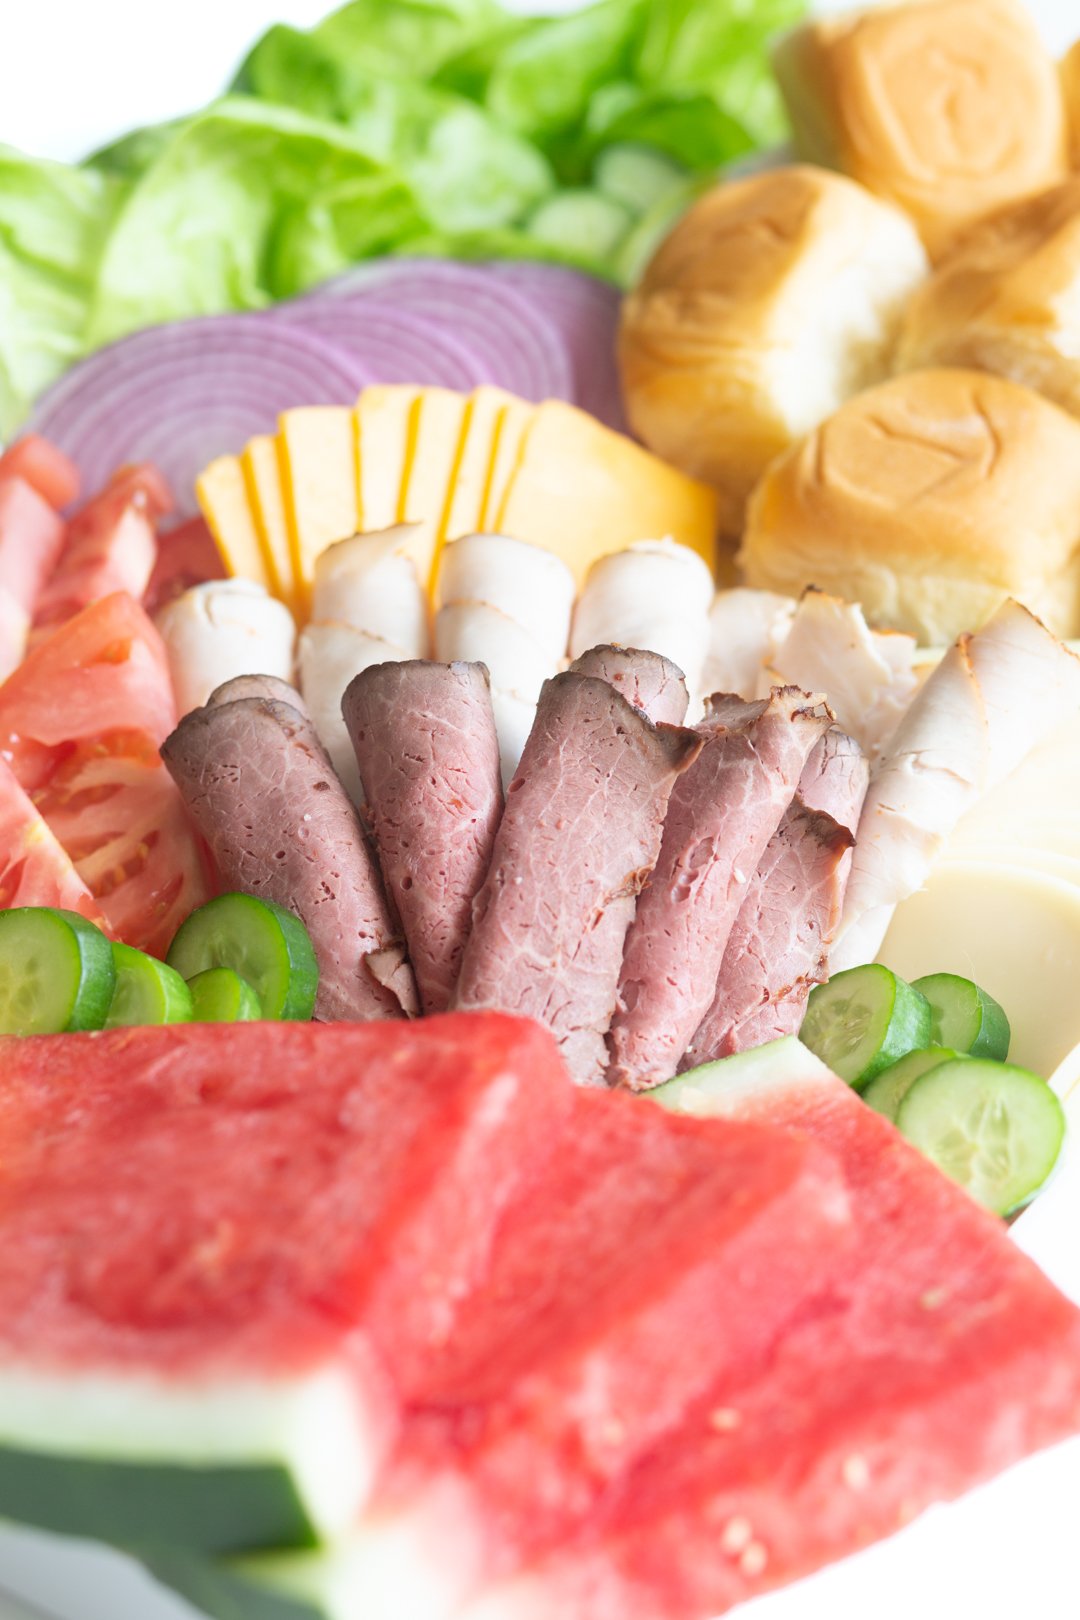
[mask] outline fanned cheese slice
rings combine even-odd
[[[504,408],[511,403],[513,396],[496,387],[484,386],[477,389],[468,397],[463,432],[441,528],[440,543],[481,530],[489,490],[497,428]]]
[[[410,411],[420,392],[418,388],[401,385],[379,385],[363,389],[355,408],[356,450],[358,461],[359,512],[360,525],[364,531],[382,530],[402,521],[404,508],[404,483],[408,455]]]
[[[443,528],[444,515],[466,429],[467,396],[449,389],[432,387],[421,390],[409,411],[406,462],[403,478],[401,521],[417,526],[417,538],[422,543],[423,563],[420,574],[426,586],[433,579]]]
[[[277,441],[274,436],[262,435],[250,440],[241,457],[245,481],[260,545],[268,573],[270,590],[296,612],[298,599],[297,581],[293,568]]]
[[[198,502],[230,575],[251,580],[272,589],[272,577],[252,509],[242,463],[238,456],[223,456],[211,463],[196,480]]]
[[[305,598],[309,597],[317,558],[326,547],[357,532],[359,515],[353,412],[346,406],[310,406],[286,411],[279,420],[279,454],[283,477],[290,553],[294,572]]]
[[[477,528],[487,530],[497,527],[497,517],[520,461],[525,437],[536,412],[536,407],[524,401],[510,397],[500,412],[497,421],[486,497]]]

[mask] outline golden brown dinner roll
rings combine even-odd
[[[1061,62],[1061,77],[1064,93],[1066,112],[1071,134],[1071,154],[1073,166],[1080,167],[1080,40],[1077,41]]]
[[[901,213],[854,183],[825,170],[798,166],[774,169],[716,188],[698,201],[661,246],[624,306],[619,348],[627,411],[633,428],[651,450],[723,492],[722,530],[735,536],[741,532],[746,496],[769,461],[857,390],[884,375],[903,305],[928,268],[916,231]]]
[[[908,373],[858,396],[768,469],[751,500],[740,559],[748,585],[796,596],[810,584],[860,602],[873,623],[915,633],[923,644],[942,644],[981,624],[1006,595],[1016,596],[1061,636],[1080,633],[1080,423],[1039,395],[1013,382],[978,372],[945,369]]]
[[[1067,140],[1064,100],[1057,68],[1020,0],[920,0],[807,23],[783,38],[773,60],[801,157],[837,168],[905,208],[915,220],[933,257],[937,257],[965,224],[1002,203],[1056,183],[1067,170]]]
[[[948,365],[973,367],[998,373],[1036,389],[1080,417],[1080,176],[1057,187],[1006,207],[973,226],[941,262],[932,277],[915,293],[906,313],[896,359],[900,368]]]

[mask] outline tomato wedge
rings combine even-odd
[[[70,859],[7,765],[0,761],[0,910],[21,906],[49,906],[75,911],[107,930],[104,916]]]
[[[140,605],[118,592],[89,606],[39,644],[0,689],[0,753],[69,856],[118,939],[162,955],[181,921],[210,894],[203,849],[186,818],[181,798],[159,757],[158,748],[177,720],[163,644]]]
[[[226,569],[209,528],[202,517],[196,516],[172,529],[158,535],[158,559],[143,599],[143,604],[149,614],[154,614],[167,603],[191,587],[209,581],[226,577]]]
[[[65,531],[63,521],[37,490],[21,476],[0,476],[0,679],[4,678],[23,658],[31,620],[63,546]]]
[[[31,486],[57,512],[79,499],[81,481],[78,468],[67,455],[40,435],[28,434],[15,442],[0,457],[0,478],[19,477]]]
[[[143,597],[157,560],[156,521],[171,508],[171,496],[160,474],[149,464],[121,469],[101,493],[87,503],[72,517],[61,558],[35,607],[31,645],[92,602],[120,590],[138,600]]]

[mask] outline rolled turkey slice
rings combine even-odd
[[[356,675],[371,666],[411,658],[409,648],[348,623],[328,620],[310,622],[300,634],[298,649],[299,683],[318,735],[349,798],[359,807],[363,794],[354,751],[342,713],[343,693]]]
[[[709,567],[695,551],[670,539],[642,541],[598,559],[591,567],[575,608],[570,644],[573,659],[595,645],[607,643],[648,650],[675,660],[683,673],[691,699],[700,714],[701,684],[710,637],[709,615],[715,588]]]
[[[573,672],[598,678],[611,684],[628,702],[656,724],[681,725],[686,716],[689,700],[686,682],[681,669],[669,659],[655,652],[625,646],[597,645],[578,655],[570,667]]]
[[[544,684],[533,728],[509,791],[489,870],[473,909],[473,923],[452,1005],[459,1009],[498,1009],[536,1018],[553,1032],[573,1077],[580,1084],[602,1084],[606,1062],[605,1037],[614,1011],[623,949],[640,890],[660,850],[665,811],[674,784],[702,749],[702,741],[693,731],[655,726],[605,681],[566,671]]]
[[[658,861],[640,897],[626,945],[610,1039],[609,1083],[642,1090],[671,1077],[711,1004],[728,939],[763,853],[794,795],[810,752],[834,719],[826,704],[796,688],[778,688],[766,699],[748,703],[734,697],[712,697],[705,720],[696,728],[704,746],[672,791]]]
[[[725,951],[713,1002],[681,1060],[680,1071],[799,1031],[810,989],[827,978],[829,947],[839,919],[854,843],[854,833],[867,787],[869,766],[856,740],[834,727],[815,745],[800,779],[799,790],[769,843],[751,882]]]
[[[308,720],[292,704],[256,696],[209,704],[185,717],[160,750],[192,818],[210,848],[224,887],[264,897],[297,912],[311,936],[321,975],[314,1016],[323,1021],[392,1018],[414,1013],[417,1005],[415,983],[377,871],[355,812]]]
[[[701,679],[703,693],[736,693],[747,699],[756,698],[762,690],[763,672],[771,664],[791,625],[797,604],[794,598],[766,591],[740,587],[719,591],[714,598],[709,616],[709,642]]]
[[[961,636],[928,677],[875,766],[858,828],[856,849],[837,938],[830,957],[834,971],[874,960],[897,904],[922,888],[935,859],[959,821],[984,793],[1002,781],[1048,735],[1075,714],[1080,704],[1080,660],[1025,607],[1008,599],[977,633]]]
[[[380,531],[356,535],[327,547],[316,560],[314,572],[312,620],[342,622],[406,649],[406,657],[425,658],[429,651],[429,606],[424,581],[422,544],[418,525],[407,524]]]
[[[870,758],[876,757],[895,729],[912,700],[919,682],[914,666],[916,638],[900,632],[871,630],[859,605],[811,588],[800,598],[789,631],[771,661],[771,679],[777,684],[790,683],[825,694],[840,726],[855,739]]]
[[[498,743],[486,669],[478,663],[387,662],[367,669],[351,680],[341,704],[363,786],[367,812],[384,882],[396,906],[415,973],[422,1012],[429,1015],[447,1010],[470,928],[472,903],[487,873],[503,804]]]
[[[179,716],[205,704],[212,691],[234,677],[264,672],[287,682],[294,671],[296,627],[289,609],[254,581],[237,578],[197,584],[172,599],[154,618],[165,645]]]

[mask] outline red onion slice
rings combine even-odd
[[[181,516],[196,513],[195,478],[207,463],[220,455],[239,451],[253,435],[275,431],[279,414],[290,407],[315,404],[351,404],[374,376],[351,354],[317,335],[261,314],[199,318],[146,329],[96,352],[64,375],[40,400],[27,426],[63,449],[78,465],[86,491],[98,491],[120,464],[150,460],[167,476]]]
[[[572,392],[568,397],[610,427],[622,432],[628,432],[616,359],[616,345],[622,295],[616,286],[574,268],[534,261],[497,261],[485,266],[495,283],[503,282],[533,304],[559,333],[572,367]]]
[[[491,275],[489,266],[423,259],[386,259],[362,264],[307,296],[321,301],[363,299],[366,303],[407,310],[437,323],[467,345],[486,367],[486,379],[519,397],[537,403],[548,398],[575,399],[574,371],[563,332],[529,291],[519,292],[507,279]]]
[[[444,387],[464,392],[494,380],[482,356],[453,326],[396,305],[346,291],[329,298],[315,292],[268,311],[268,317],[302,327],[359,360],[378,383]]]

